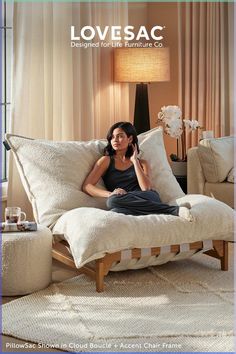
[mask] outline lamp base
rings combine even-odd
[[[136,85],[135,108],[134,113],[134,125],[138,134],[142,133],[146,131],[150,130],[149,108],[148,101],[148,88],[147,84],[141,83]]]

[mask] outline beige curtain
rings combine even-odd
[[[195,3],[178,3],[179,25],[179,104],[182,108],[184,118],[198,120],[205,130],[212,130],[215,137],[223,136],[233,134],[233,92],[232,88],[233,68],[233,4],[221,3]],[[187,144],[187,148],[197,145],[200,137],[200,130],[190,134],[186,133]]]
[[[88,140],[94,138],[104,137],[110,125],[119,120],[129,120],[128,85],[114,84],[113,76],[112,48],[70,48],[70,26],[74,25],[77,30],[86,25],[99,25],[103,27],[107,25],[127,25],[128,19],[128,4],[113,3],[32,3],[14,3],[14,54],[13,77],[13,100],[12,133],[35,138],[42,138],[56,140]],[[20,206],[31,216],[30,212],[31,208],[21,185],[14,163],[11,158],[10,164],[8,196],[8,205]]]

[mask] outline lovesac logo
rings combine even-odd
[[[139,46],[146,47],[150,47],[155,46],[160,47],[164,46],[160,42],[163,38],[161,32],[165,27],[157,25],[153,27],[148,31],[145,26],[140,26],[136,35],[134,32],[134,26],[128,25],[124,27],[120,26],[105,26],[103,29],[99,26],[84,26],[79,30],[74,27],[76,26],[71,26],[71,47],[96,47],[100,46],[107,47],[120,47],[124,46],[129,47],[135,47]],[[95,39],[99,39],[99,42],[95,43],[87,43]],[[130,44],[130,41],[135,41],[135,43]],[[149,42],[151,41],[156,41],[153,43]],[[123,41],[121,42],[114,42],[116,41]]]
[[[150,31],[150,36],[147,30],[145,26],[140,26],[139,30],[136,36],[133,31],[135,27],[130,25],[124,27],[122,32],[122,26],[105,26],[103,31],[100,26],[95,26],[95,28],[91,26],[84,26],[80,31],[80,35],[75,36],[75,26],[71,26],[71,40],[80,40],[81,38],[88,41],[94,39],[97,33],[100,40],[106,40],[110,31],[110,39],[115,41],[116,40],[126,40],[128,41],[136,39],[137,41],[143,38],[150,41],[150,37],[154,40],[162,40],[164,36],[158,35],[158,31],[162,31],[164,27],[160,26],[154,26]],[[123,31],[123,35],[122,34]]]

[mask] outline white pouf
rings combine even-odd
[[[38,230],[31,232],[2,233],[2,296],[11,296],[28,294],[47,287],[51,281],[52,267],[52,233],[48,228],[38,225]]]

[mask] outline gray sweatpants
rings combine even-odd
[[[167,204],[162,203],[158,193],[152,190],[146,191],[133,191],[123,195],[114,195],[110,196],[107,200],[107,207],[111,210],[118,213],[122,213],[128,215],[137,215],[160,214],[168,214],[178,216],[179,212],[179,206],[171,206]]]

